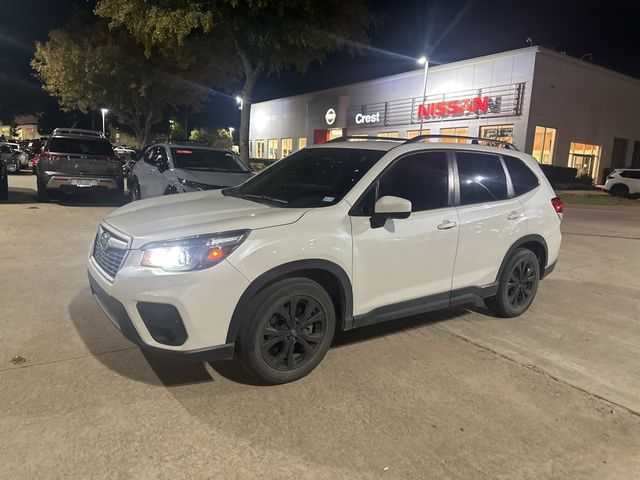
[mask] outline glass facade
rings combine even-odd
[[[513,143],[514,124],[505,124],[503,125],[480,126],[479,136],[482,138],[491,139],[505,142],[509,143]]]
[[[278,159],[278,140],[276,139],[270,139],[268,140],[267,151],[267,158],[270,159]]]
[[[406,137],[407,139],[411,139],[416,137],[420,135],[427,135],[431,133],[430,129],[424,129],[422,130],[407,130],[406,133]]]
[[[568,166],[578,170],[577,175],[580,176],[587,175],[596,180],[598,176],[598,171],[600,159],[600,151],[601,149],[599,145],[595,145],[575,142],[571,142],[569,151]]]
[[[379,138],[380,137],[387,138],[399,138],[399,132],[397,131],[385,131],[387,132],[382,132],[378,133]]]
[[[293,140],[290,138],[284,138],[282,139],[281,140],[281,150],[282,158],[283,158],[291,154],[293,150]]]
[[[256,146],[255,153],[255,158],[264,158],[265,150],[265,144],[264,140],[256,140],[255,143],[255,148]]]
[[[532,152],[532,156],[537,159],[540,164],[553,164],[553,159],[556,137],[557,130],[554,128],[540,126],[536,126],[535,130],[534,143]]]
[[[455,128],[446,128],[440,129],[440,135],[451,135],[464,136],[468,136],[468,127],[457,127]],[[440,140],[444,143],[467,143],[467,140],[463,139],[443,138]]]
[[[307,139],[306,137],[302,137],[298,139],[298,150],[300,150],[307,147]]]

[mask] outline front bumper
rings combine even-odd
[[[234,343],[227,343],[227,334],[233,313],[239,300],[250,282],[226,261],[209,269],[195,272],[173,273],[160,272],[139,266],[142,252],[130,249],[122,267],[112,282],[103,274],[90,255],[88,263],[89,281],[94,298],[107,316],[126,338],[144,349],[153,351],[165,356],[180,357],[196,360],[220,360],[233,358]],[[161,314],[150,320],[143,307],[150,305],[162,306],[176,314],[165,316]],[[166,325],[168,331],[177,325],[183,334],[177,341],[170,336],[164,336],[161,330]],[[158,324],[166,321],[165,325]]]

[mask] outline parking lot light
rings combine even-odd
[[[109,109],[103,108],[101,109],[102,117],[102,132],[105,137],[106,137],[106,131],[105,122],[106,116],[109,111]]]

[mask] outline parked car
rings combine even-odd
[[[164,142],[152,145],[146,149],[141,161],[137,162],[133,168],[131,176],[130,192],[135,200],[151,197],[178,193],[217,189],[238,185],[254,175],[240,160],[236,154],[228,150],[213,148],[196,144]]]
[[[8,200],[8,172],[5,164],[3,160],[0,160],[0,201]]]
[[[122,195],[124,190],[124,183],[121,160],[116,156],[110,143],[101,133],[88,130],[57,128],[53,133],[39,156],[37,164],[37,197],[39,201],[46,202],[54,195],[77,193],[106,193],[114,195]]]
[[[640,169],[617,169],[607,176],[607,178],[603,190],[613,196],[623,198],[640,196]]]
[[[22,168],[28,168],[29,160],[28,155],[17,142],[4,142],[4,143],[0,143],[0,145],[5,145],[10,147],[13,153],[17,155],[18,160]]]
[[[8,144],[0,144],[0,160],[4,164],[6,168],[9,173],[20,173],[21,168],[21,164],[19,154]]]
[[[540,281],[554,269],[560,248],[563,205],[532,156],[514,150],[481,145],[484,139],[467,139],[478,144],[424,143],[431,135],[403,142],[377,141],[358,138],[359,142],[334,141],[297,151],[236,188],[136,201],[110,214],[101,222],[88,260],[89,282],[97,302],[123,335],[144,348],[163,354],[203,359],[231,359],[237,351],[247,368],[264,382],[285,383],[305,376],[319,364],[331,344],[335,332],[482,300],[497,316],[514,317],[526,312],[534,299]]]

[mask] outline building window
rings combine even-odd
[[[338,138],[342,137],[343,135],[343,129],[341,128],[331,128],[333,129],[329,129],[328,141]]]
[[[513,143],[513,138],[514,124],[506,124],[504,125],[481,126],[479,136],[482,138],[490,139],[509,143]]]
[[[431,130],[427,129],[422,129],[424,130],[408,130],[407,129],[405,138],[410,139],[414,138],[420,135],[429,135]]]
[[[256,150],[255,153],[255,158],[264,158],[265,148],[265,144],[264,140],[256,140],[255,143]]]
[[[298,139],[298,150],[302,150],[302,149],[306,148],[307,144],[307,139],[306,137],[302,137]]]
[[[278,157],[278,140],[276,139],[270,139],[268,140],[267,149],[267,158],[270,159],[277,159]]]
[[[380,137],[387,138],[399,138],[399,132],[397,131],[389,131],[385,132],[381,132],[377,135]]]
[[[600,146],[575,142],[571,142],[569,151],[568,166],[577,169],[577,176],[589,175],[592,179],[597,180],[600,156]]]
[[[252,158],[253,158],[253,141],[249,141],[249,157]]]
[[[290,138],[283,138],[281,141],[281,146],[282,158],[283,158],[291,154],[293,150],[293,140]]]
[[[440,129],[440,135],[464,136],[462,137],[468,136],[468,127],[457,127],[455,128],[444,128]],[[467,143],[467,140],[463,138],[458,139],[452,138],[442,138],[440,142],[447,143]]]
[[[540,164],[553,164],[553,159],[556,136],[556,129],[547,127],[536,126],[535,130],[534,143],[532,152],[532,156],[537,159]]]

